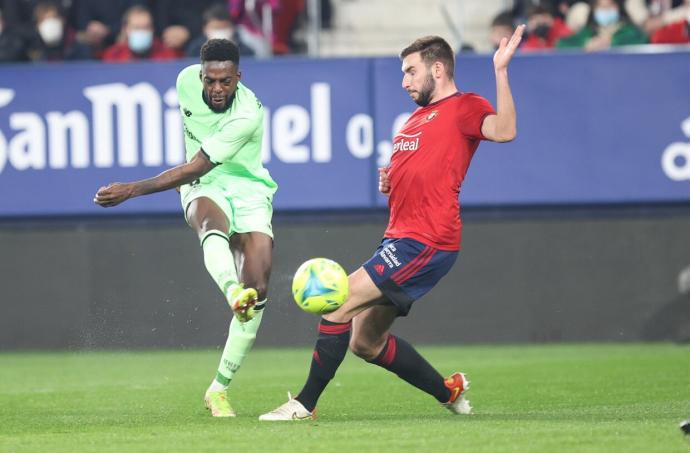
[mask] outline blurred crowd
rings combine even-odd
[[[198,56],[202,44],[209,38],[226,38],[237,42],[242,55],[261,57],[305,52],[304,32],[306,0],[0,0],[0,62],[87,60],[128,61],[147,59],[164,60]],[[517,24],[527,23],[527,34],[521,46],[523,52],[567,48],[597,51],[620,46],[643,44],[690,44],[690,0],[514,0],[512,8],[498,14],[491,23],[491,41],[496,48],[501,39],[512,34]],[[322,28],[330,28],[332,14],[331,0],[320,0]]]
[[[539,51],[554,49],[581,49],[588,52],[600,51],[621,46],[645,44],[690,44],[690,0],[516,0],[512,9],[499,13],[491,23],[491,41],[496,48],[503,37],[510,37],[518,23],[527,23],[527,35],[521,46],[522,52]]]
[[[187,57],[198,57],[202,44],[209,38],[226,38],[237,42],[242,55],[268,56],[302,52],[304,45],[294,38],[296,29],[304,20],[306,0],[35,0],[0,0],[0,62],[87,60],[99,60],[114,62],[148,59],[165,60]],[[322,24],[328,27],[331,9],[329,0],[321,0]],[[266,33],[266,22],[271,25],[272,32]]]

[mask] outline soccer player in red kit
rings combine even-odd
[[[458,255],[461,237],[459,190],[473,156],[481,140],[508,142],[516,137],[516,113],[508,80],[507,67],[521,40],[525,28],[522,24],[508,41],[505,37],[493,57],[497,89],[497,108],[495,112],[487,100],[475,94],[458,92],[454,82],[454,54],[447,42],[436,36],[420,38],[401,52],[403,77],[402,86],[419,106],[394,138],[391,162],[387,168],[379,170],[379,190],[389,196],[390,219],[382,243],[370,259],[349,276],[349,295],[344,304],[337,310],[322,317],[307,381],[299,394],[274,410],[260,416],[260,420],[271,421],[313,419],[318,398],[334,375],[349,347],[357,356],[386,369],[430,395],[454,414],[469,414],[472,408],[465,397],[468,381],[463,373],[456,373],[445,379],[406,341],[388,333],[396,317],[407,315],[414,301],[422,297],[450,270]]]

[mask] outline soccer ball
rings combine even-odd
[[[313,258],[303,263],[298,269],[293,277],[292,290],[294,298],[298,306],[303,310],[310,313],[321,314],[332,312],[343,304],[348,294],[348,276],[342,267],[334,261],[324,258]]]

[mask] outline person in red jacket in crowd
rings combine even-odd
[[[532,7],[528,12],[527,29],[528,35],[521,48],[523,52],[534,51],[554,48],[557,41],[564,37],[570,36],[572,32],[562,19],[555,17],[551,10],[543,4]]]
[[[175,59],[181,56],[178,52],[165,46],[154,34],[153,18],[149,10],[142,6],[137,5],[130,8],[123,15],[121,36],[118,42],[105,50],[102,57],[104,61],[115,62],[121,62],[141,60],[166,60]]]
[[[672,23],[661,28],[652,34],[651,39],[651,43],[656,44],[685,44],[690,43],[690,6],[689,4],[687,17],[681,21]]]

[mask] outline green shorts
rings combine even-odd
[[[271,222],[273,210],[272,205],[272,196],[258,192],[250,195],[237,196],[230,193],[221,186],[214,184],[206,184],[202,183],[181,186],[180,191],[181,200],[186,222],[190,223],[187,214],[189,206],[193,200],[205,197],[214,202],[223,212],[227,219],[229,227],[228,234],[254,232],[261,232],[273,238],[273,234]]]

